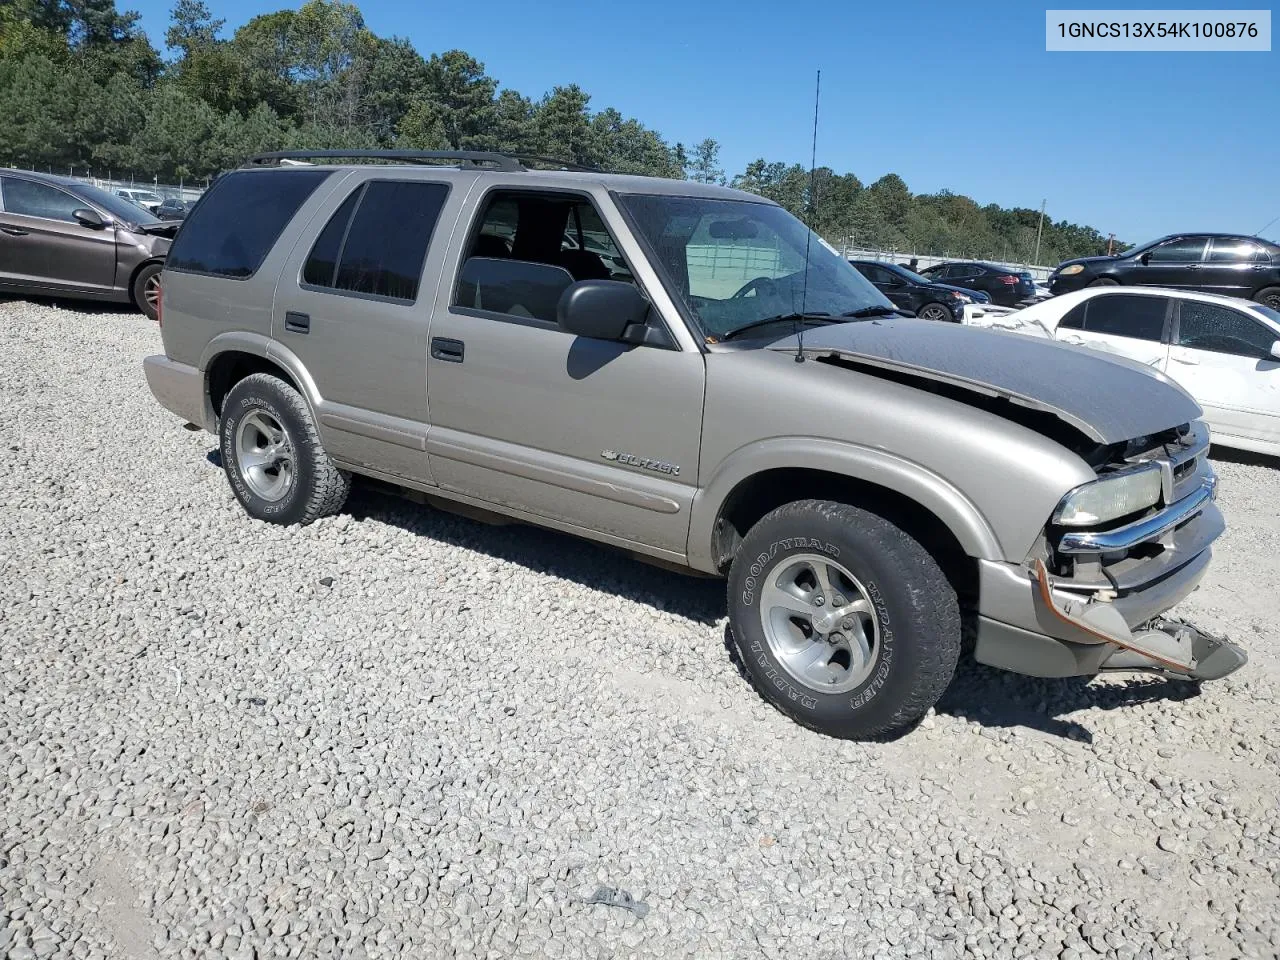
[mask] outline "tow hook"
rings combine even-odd
[[[1156,617],[1132,631],[1112,603],[1057,599],[1053,594],[1048,572],[1042,560],[1036,559],[1034,571],[1041,599],[1049,611],[1060,620],[1098,640],[1122,648],[1103,663],[1102,670],[1131,670],[1152,672],[1187,680],[1208,680],[1221,678],[1240,668],[1248,659],[1244,650],[1228,640],[1210,635],[1189,624]]]

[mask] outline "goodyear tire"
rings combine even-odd
[[[351,475],[338,469],[322,447],[309,407],[299,393],[284,381],[267,373],[256,373],[242,379],[229,392],[223,404],[219,433],[222,464],[234,493],[246,512],[255,518],[283,525],[305,524],[338,511],[347,498]]]
[[[802,725],[831,736],[850,739],[879,739],[911,727],[938,701],[954,674],[961,643],[961,624],[955,592],[932,556],[905,532],[875,514],[843,503],[809,500],[786,504],[761,519],[746,536],[729,572],[728,603],[733,645],[750,682],[765,699]]]

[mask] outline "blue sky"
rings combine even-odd
[[[1280,213],[1280,129],[1275,124],[1279,53],[1046,53],[1045,6],[1025,2],[865,4],[844,2],[793,4],[747,0],[658,0],[633,5],[557,0],[490,0],[482,4],[364,0],[357,3],[374,33],[408,37],[424,55],[458,47],[480,59],[499,82],[535,98],[555,85],[576,82],[592,95],[592,109],[612,106],[658,130],[669,142],[714,138],[722,144],[722,165],[731,174],[756,157],[808,164],[815,69],[822,69],[822,102],[817,161],[870,182],[887,172],[899,173],[915,193],[950,189],[981,202],[1036,207],[1046,198],[1050,217],[1091,225],[1131,242],[1179,230],[1255,231]],[[255,0],[206,0],[230,31],[254,16],[289,4]],[[138,9],[154,42],[161,44],[171,0],[117,0],[120,7]],[[1264,233],[1280,239],[1280,221]]]

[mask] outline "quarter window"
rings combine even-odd
[[[71,222],[76,222],[72,212],[77,209],[87,208],[88,204],[59,189],[47,185],[13,177],[3,177],[3,187],[4,211],[12,214]]]
[[[1255,320],[1233,309],[1216,304],[1198,301],[1182,300],[1179,307],[1179,326],[1178,345],[1189,348],[1253,358],[1269,357],[1272,344],[1280,338],[1279,334]]]
[[[1149,262],[1174,263],[1199,262],[1203,256],[1206,242],[1204,237],[1189,237],[1174,240],[1154,248],[1150,253]]]
[[[219,178],[205,195],[180,230],[168,255],[166,269],[244,280],[256,273],[288,223],[329,173],[323,170],[240,170]]]
[[[344,292],[410,302],[416,299],[426,252],[449,190],[446,184],[405,180],[369,181],[347,198],[322,230],[303,268],[303,283]]]
[[[1087,301],[1083,329],[1090,332],[1159,342],[1162,339],[1169,298],[1126,294],[1112,294],[1095,297]]]

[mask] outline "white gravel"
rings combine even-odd
[[[1218,458],[1229,528],[1207,581],[1179,612],[1245,643],[1253,659],[1242,672],[1187,698],[1188,687],[1150,680],[1034,681],[966,664],[940,710],[908,737],[881,746],[830,741],[800,729],[762,703],[736,674],[724,647],[723,586],[655,570],[583,542],[527,528],[483,526],[376,493],[355,493],[345,513],[298,530],[251,522],[234,501],[206,434],[187,432],[148,395],[139,361],[159,348],[158,330],[138,315],[8,301],[0,309],[0,957],[38,957],[664,957],[1275,957],[1280,951],[1280,729],[1277,725],[1280,462]],[[649,905],[647,916],[586,901],[604,884]]]

